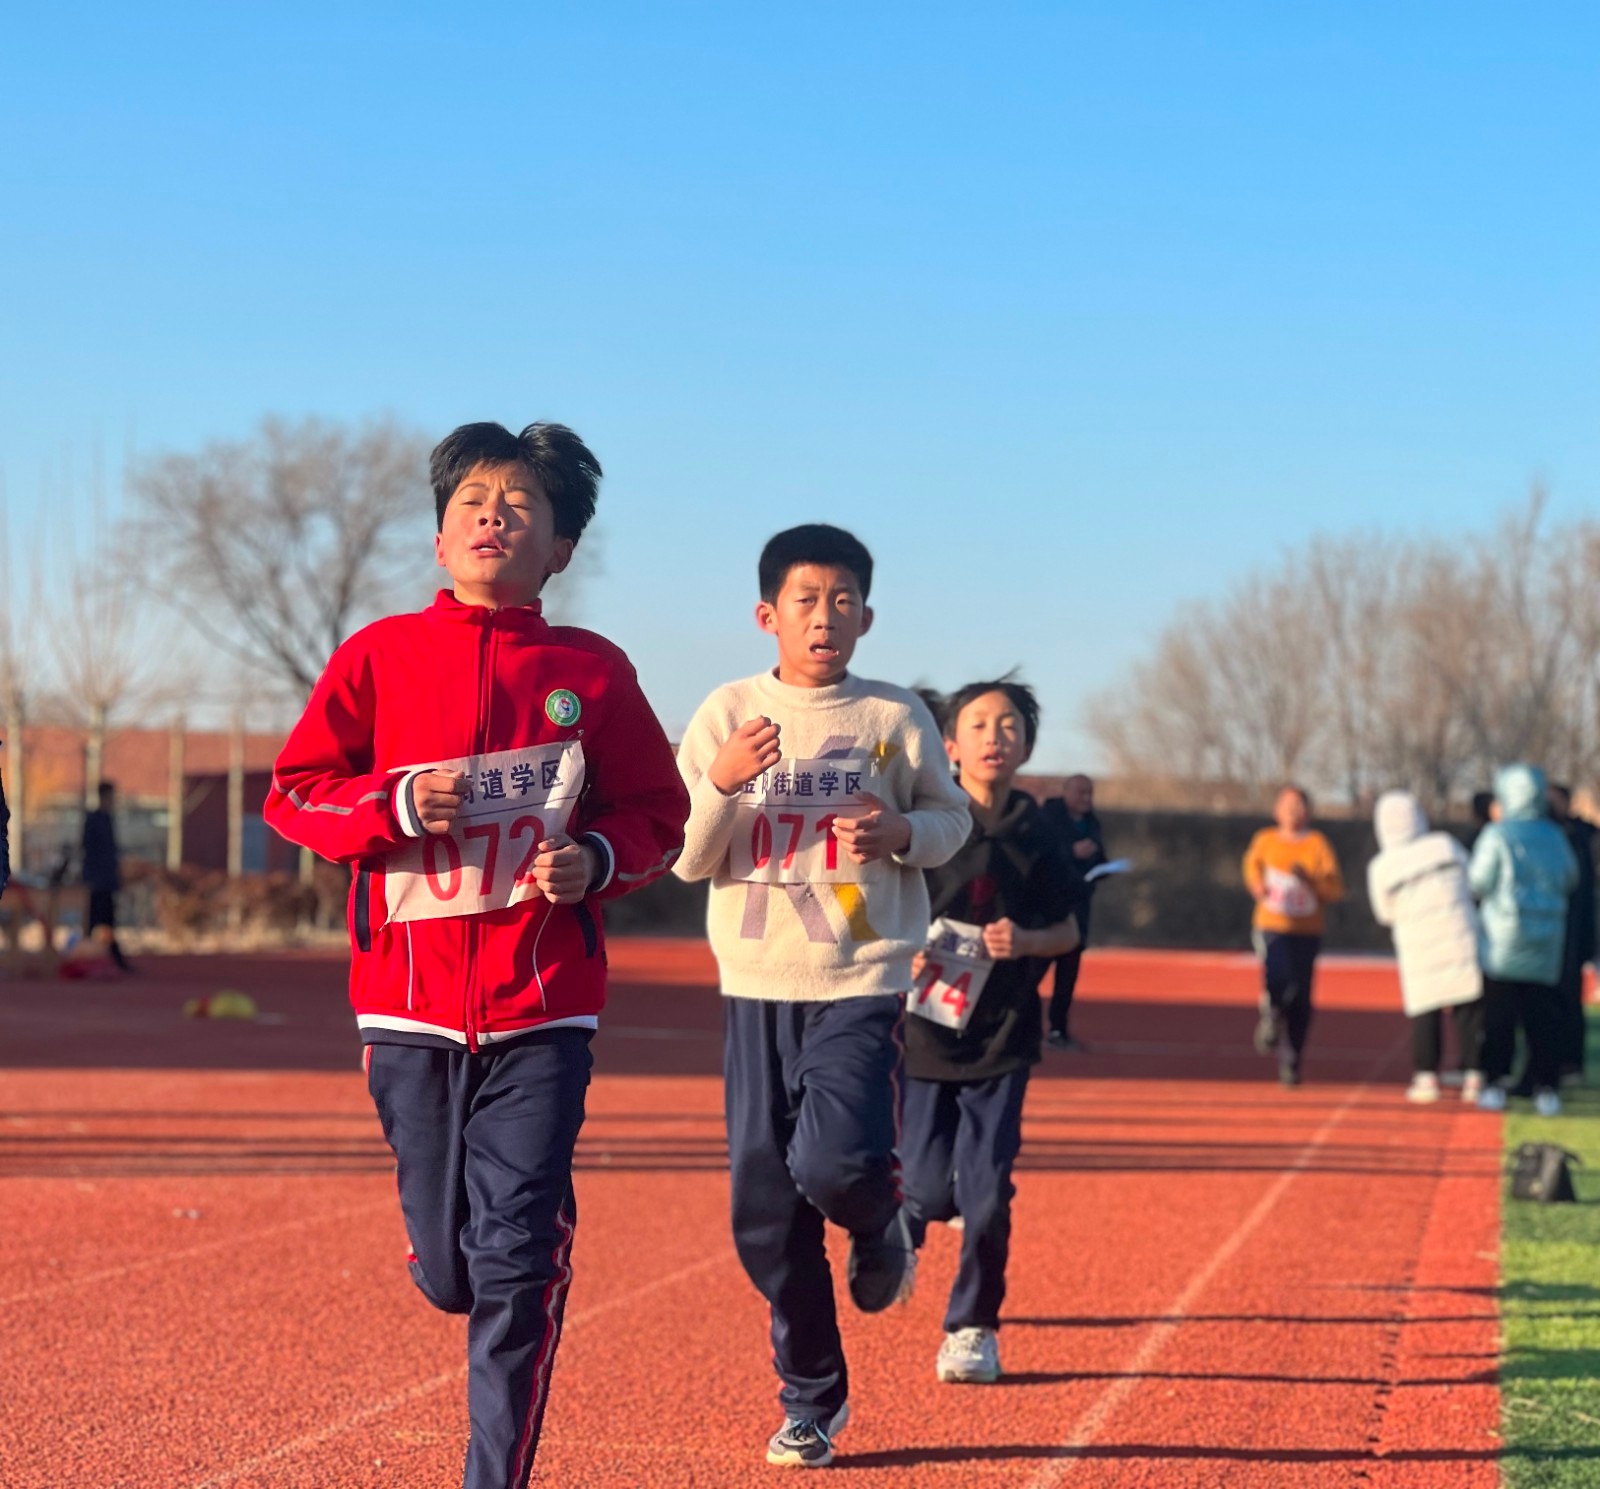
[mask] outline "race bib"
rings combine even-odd
[[[832,833],[837,816],[851,817],[863,810],[873,776],[867,759],[786,760],[744,788],[730,848],[730,869],[733,879],[778,884],[860,882],[865,866],[853,862]]]
[[[981,927],[939,916],[930,926],[922,970],[915,980],[907,1001],[908,1012],[959,1032],[967,1026],[994,965],[983,942]]]
[[[1264,884],[1268,909],[1290,918],[1307,918],[1316,914],[1320,903],[1311,887],[1295,875],[1269,866],[1265,869]]]
[[[468,792],[448,835],[426,835],[389,854],[384,868],[388,919],[398,922],[483,914],[530,899],[538,893],[531,878],[531,865],[541,841],[567,832],[584,783],[585,765],[581,741],[573,741],[434,762],[428,768],[463,772]]]

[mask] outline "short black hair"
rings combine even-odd
[[[763,548],[758,565],[759,596],[768,603],[775,603],[791,568],[810,563],[849,570],[857,581],[863,601],[869,598],[874,561],[866,548],[852,533],[828,524],[806,524],[778,532]]]
[[[1473,794],[1471,801],[1471,809],[1475,821],[1481,824],[1487,824],[1490,820],[1490,814],[1495,798],[1492,791],[1480,791]]]
[[[97,784],[97,797],[101,799],[114,795],[116,790],[115,783],[107,779],[102,779]]]
[[[1274,799],[1286,792],[1292,792],[1299,797],[1305,810],[1309,814],[1313,809],[1312,796],[1304,786],[1294,782],[1285,782],[1280,785]]]
[[[559,423],[537,422],[527,425],[518,436],[496,422],[478,422],[459,426],[436,446],[430,458],[430,479],[435,497],[437,525],[441,528],[449,501],[467,474],[478,465],[519,464],[536,479],[552,505],[556,535],[577,542],[595,512],[598,482],[604,474],[596,457],[571,429]]]
[[[945,737],[953,740],[961,712],[976,699],[992,692],[1004,693],[1023,721],[1026,747],[1031,752],[1036,742],[1041,710],[1033,689],[1018,679],[1014,668],[999,678],[968,683],[944,698],[941,709],[935,711]]]

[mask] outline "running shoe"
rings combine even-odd
[[[1422,1072],[1414,1075],[1406,1094],[1406,1101],[1417,1104],[1432,1104],[1440,1099],[1440,1083],[1437,1074]]]
[[[1537,1115],[1548,1118],[1559,1116],[1562,1110],[1562,1101],[1556,1090],[1545,1088],[1536,1092],[1534,1099],[1534,1107]]]
[[[1477,1099],[1478,1109],[1491,1112],[1503,1112],[1507,1104],[1507,1094],[1505,1089],[1497,1084],[1489,1084],[1484,1086]]]
[[[846,1402],[830,1418],[823,1420],[807,1417],[787,1417],[782,1428],[769,1439],[766,1462],[775,1466],[806,1469],[827,1467],[833,1460],[833,1440],[848,1423],[849,1410]]]
[[[1280,1061],[1278,1071],[1278,1077],[1280,1084],[1286,1088],[1296,1088],[1302,1084],[1302,1077],[1298,1064],[1291,1061]]]
[[[848,1287],[854,1305],[863,1313],[877,1313],[910,1297],[915,1281],[917,1259],[907,1218],[901,1208],[882,1233],[868,1237],[853,1234],[847,1268]]]
[[[1272,1054],[1279,1042],[1279,1028],[1276,1010],[1268,1003],[1263,1002],[1254,1035],[1254,1046],[1257,1052],[1264,1055]]]
[[[978,1327],[968,1327],[947,1334],[937,1356],[936,1373],[939,1381],[947,1383],[994,1383],[1002,1373],[999,1359],[997,1335],[994,1330]]]
[[[1483,1078],[1481,1072],[1475,1071],[1469,1071],[1462,1074],[1460,1081],[1461,1093],[1461,1100],[1465,1103],[1477,1104],[1483,1090]]]

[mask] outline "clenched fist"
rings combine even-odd
[[[439,770],[420,772],[411,782],[412,801],[416,814],[426,833],[441,836],[449,833],[466,794],[466,777],[462,772]]]
[[[592,846],[578,843],[564,833],[539,842],[527,876],[551,904],[575,904],[583,899],[600,869],[599,854]]]
[[[782,758],[779,740],[780,726],[764,715],[740,724],[720,747],[707,773],[712,782],[723,795],[732,796],[773,766]]]
[[[853,817],[836,817],[832,832],[852,861],[860,865],[905,851],[911,843],[911,825],[908,819],[872,793],[864,793],[862,806]]]

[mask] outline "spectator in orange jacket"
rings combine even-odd
[[[1263,990],[1254,1044],[1262,1054],[1277,1054],[1280,1080],[1286,1087],[1300,1085],[1303,1054],[1311,1021],[1314,966],[1325,927],[1324,907],[1343,898],[1344,886],[1336,854],[1325,836],[1311,828],[1311,800],[1302,787],[1287,784],[1279,792],[1274,805],[1274,827],[1256,832],[1243,858],[1243,879],[1255,902],[1252,937],[1263,967]]]

